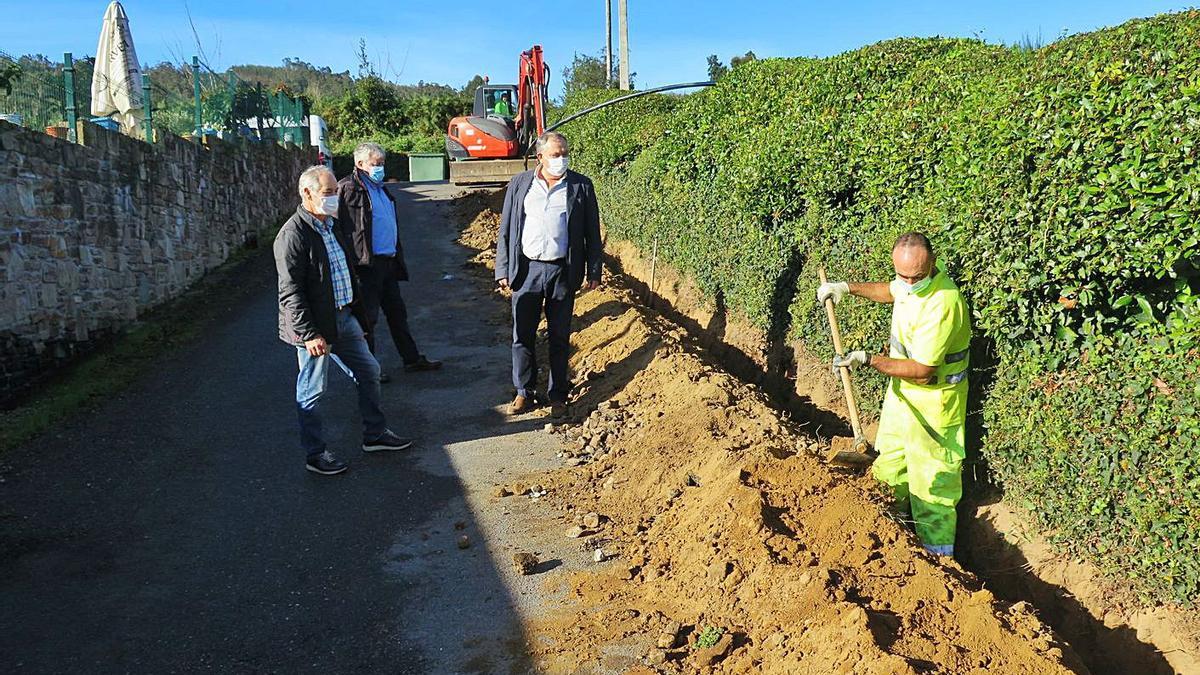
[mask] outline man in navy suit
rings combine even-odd
[[[585,283],[590,290],[600,286],[603,248],[600,234],[599,209],[592,180],[569,169],[569,146],[565,137],[557,132],[545,132],[536,142],[538,167],[515,176],[507,188],[499,230],[495,274],[498,286],[512,290],[513,336],[513,383],[517,393],[509,409],[514,416],[530,410],[535,405],[537,370],[535,351],[536,330],[544,310],[548,326],[550,371],[548,396],[553,417],[565,416],[571,386],[568,375],[569,342],[575,292]]]

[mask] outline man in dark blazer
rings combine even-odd
[[[530,410],[536,402],[537,364],[535,354],[536,331],[544,310],[548,326],[550,371],[548,396],[553,417],[564,417],[571,385],[568,375],[569,342],[575,292],[585,283],[592,290],[601,282],[603,245],[601,241],[598,204],[592,180],[569,169],[569,144],[563,135],[549,131],[538,138],[536,147],[538,167],[515,176],[507,188],[499,230],[495,274],[498,286],[512,290],[513,335],[512,360],[515,397],[509,409],[514,416]]]

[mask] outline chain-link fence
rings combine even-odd
[[[0,50],[0,119],[74,140],[77,119],[92,120],[114,129],[119,127],[116,121],[91,117],[92,90],[124,94],[143,103],[141,123],[135,127],[126,126],[123,131],[153,143],[155,130],[179,135],[237,137],[255,140],[305,144],[307,139],[306,116],[303,101],[282,90],[266,92],[261,84],[244,81],[232,71],[219,74],[195,56],[188,65],[156,71],[168,81],[156,82],[157,75],[143,74],[142,92],[123,91],[124,84],[110,80],[95,71],[93,58],[76,59],[68,52],[60,63],[41,56],[14,57]]]

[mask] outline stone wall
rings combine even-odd
[[[279,223],[297,206],[296,181],[301,170],[316,161],[312,151],[269,144],[227,144],[214,139],[201,145],[165,134],[153,145],[81,122],[81,143],[76,144],[0,121],[0,406],[13,402],[22,391],[72,357],[133,322],[141,313],[177,295],[243,245],[254,244],[260,232]]]

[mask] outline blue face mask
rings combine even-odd
[[[370,167],[368,174],[372,181],[379,183],[383,181],[385,171],[385,167],[379,165]]]

